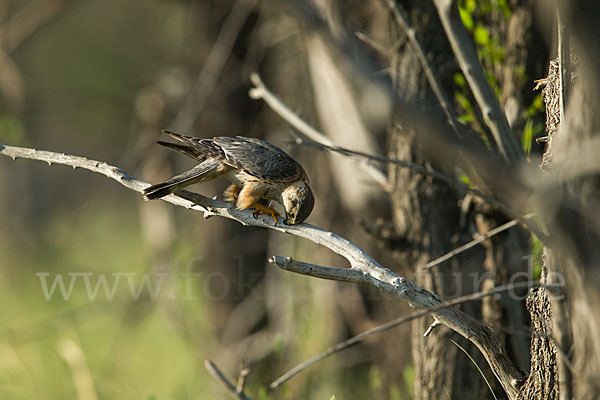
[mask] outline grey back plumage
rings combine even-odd
[[[260,179],[278,182],[293,182],[303,178],[307,180],[306,174],[300,164],[278,147],[259,139],[239,136],[233,137],[216,137],[212,139],[202,139],[166,131],[164,132],[191,148],[187,151],[176,149],[199,160],[204,155],[219,160],[232,167],[243,171]]]
[[[271,144],[259,139],[238,136],[236,137],[215,137],[213,140],[214,144],[220,147],[225,154],[227,162],[234,167],[243,170],[249,174],[265,180],[283,182],[293,182],[305,176],[305,174],[301,166],[285,152],[279,148]]]

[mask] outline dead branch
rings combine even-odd
[[[470,36],[460,18],[456,0],[435,0],[434,3],[438,11],[442,24],[456,56],[461,69],[470,87],[497,144],[500,151],[509,162],[519,159],[522,155],[521,149],[509,125],[498,99],[491,88],[486,78]]]
[[[453,108],[450,100],[439,79],[437,74],[428,60],[422,45],[417,38],[415,28],[410,25],[408,17],[395,0],[383,0],[391,12],[396,22],[406,34],[413,50],[418,59],[430,85],[446,116],[450,125],[459,136],[460,134],[456,114]]]
[[[465,244],[460,246],[441,256],[436,259],[429,262],[417,268],[429,269],[465,251],[490,238],[497,234],[498,234],[515,226],[519,223],[518,219],[514,219],[508,222],[489,231],[475,239]],[[523,218],[529,218],[534,216],[534,214],[528,214]]]
[[[304,121],[266,87],[257,73],[252,73],[250,78],[255,87],[250,90],[249,96],[254,99],[262,99],[274,111],[287,122],[300,132],[311,140],[315,142],[334,147],[336,144],[328,137],[314,128]],[[359,164],[364,167],[369,176],[383,188],[386,192],[390,191],[388,179],[384,172],[371,164],[358,160]]]
[[[255,219],[249,210],[238,211],[233,205],[183,190],[162,199],[176,205],[203,212],[205,217],[220,216],[237,221],[244,225],[262,227],[304,238],[323,246],[346,258],[350,264],[350,268],[339,268],[320,266],[277,256],[269,258],[270,262],[285,270],[331,280],[366,283],[385,291],[419,309],[430,310],[443,302],[438,296],[418,286],[413,282],[382,266],[363,250],[346,239],[333,233],[305,223],[294,226],[288,226],[281,223],[273,225],[268,215]],[[500,341],[488,326],[455,308],[444,308],[431,311],[435,319],[452,329],[474,343],[485,357],[500,382],[511,399],[516,399],[522,376],[508,357]],[[0,154],[14,159],[23,158],[44,161],[50,165],[56,163],[89,170],[106,176],[137,192],[141,192],[150,185],[129,175],[120,169],[103,162],[92,160],[87,158],[25,148],[0,145]]]
[[[336,146],[332,146],[309,140],[304,139],[298,135],[295,140],[295,144],[304,146],[315,147],[324,150],[341,154],[347,156],[361,158],[374,162],[397,165],[402,167],[411,169],[417,173],[437,179],[456,189],[462,190],[475,195],[484,201],[508,213],[510,212],[509,206],[469,185],[428,165],[422,165],[412,162],[384,156],[380,155],[374,155],[361,152]]]
[[[252,400],[244,393],[243,386],[244,381],[245,383],[245,378],[249,371],[245,368],[241,371],[239,377],[237,386],[232,383],[217,366],[213,362],[209,360],[205,360],[205,366],[208,371],[218,380],[237,398],[241,400]]]
[[[432,308],[419,311],[387,322],[336,344],[332,346],[325,351],[296,366],[269,384],[269,389],[274,390],[290,379],[309,367],[330,356],[346,349],[363,341],[368,337],[402,325],[415,319],[423,317],[435,311],[454,306],[470,301],[480,300],[485,297],[512,290],[521,288],[544,287],[557,287],[557,285],[549,285],[536,282],[520,282],[507,285],[499,286],[489,290],[474,293],[446,301]],[[429,330],[423,335],[427,336],[430,332]],[[435,319],[434,324],[440,324]]]

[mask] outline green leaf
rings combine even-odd
[[[466,8],[460,7],[459,6],[459,11],[461,19],[463,23],[467,30],[472,31],[474,27],[474,21],[471,14]]]
[[[521,142],[523,150],[526,155],[529,155],[531,151],[533,135],[533,120],[529,118],[526,122],[521,139]]]
[[[539,113],[544,111],[544,107],[542,95],[543,94],[539,93],[535,97],[531,105],[528,107],[527,112],[527,116],[529,117],[533,117]]]
[[[470,181],[467,175],[463,174],[462,173],[459,177],[459,180],[465,184],[470,186]]]
[[[463,123],[465,124],[475,122],[475,118],[474,115],[470,114],[464,114],[459,116],[458,115],[458,120]]]
[[[465,88],[466,86],[466,80],[463,74],[459,72],[457,73],[455,73],[453,78],[456,85],[462,88]]]
[[[474,30],[474,39],[476,43],[482,46],[487,46],[490,41],[490,36],[489,32],[486,28],[481,25],[477,25]]]

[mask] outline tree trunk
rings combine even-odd
[[[457,196],[448,186],[417,174],[406,168],[390,167],[392,194],[393,219],[397,235],[404,239],[400,249],[406,264],[415,267],[445,253],[469,238],[465,233],[457,234],[461,212],[457,205]],[[487,369],[486,363],[473,345],[445,327],[438,328],[426,338],[422,337],[432,320],[426,318],[413,322],[412,349],[415,372],[414,399],[448,398],[477,399],[489,395],[489,391],[475,367],[468,359],[449,339],[455,340],[473,356],[479,365]],[[418,284],[443,296],[451,297],[471,290],[473,283],[468,281],[468,273],[480,271],[484,256],[481,250],[476,250],[463,257],[459,257],[450,263],[444,263],[429,273],[419,269],[414,270]],[[396,44],[391,69],[396,88],[401,95],[412,100],[430,100],[426,104],[436,104],[432,97],[423,72],[403,32],[392,30],[390,43]],[[424,46],[437,56],[434,64],[441,65],[453,59],[435,10],[430,2],[403,2],[412,22],[423,42]],[[390,157],[424,164],[426,160],[421,159],[415,150],[413,137],[416,133],[407,126],[398,125],[389,131]],[[462,309],[480,318],[481,313],[476,304],[468,304]],[[438,107],[433,107],[432,112],[439,112]]]
[[[488,206],[461,193],[457,193],[446,185],[403,168],[390,167],[390,179],[393,185],[392,198],[394,223],[398,236],[405,240],[399,249],[407,265],[415,267],[433,259],[472,239],[475,234],[483,234],[507,221]],[[437,328],[427,338],[422,337],[431,321],[424,319],[413,322],[413,358],[415,365],[414,399],[446,398],[477,399],[490,397],[489,389],[474,364],[449,339],[457,341],[483,370],[497,396],[502,397],[502,391],[479,352],[472,344],[445,328]],[[528,237],[517,228],[483,242],[483,249],[477,247],[427,271],[416,267],[414,273],[419,284],[445,297],[451,297],[486,289],[507,283],[513,273],[527,271],[527,264],[524,258],[529,252]],[[452,82],[456,69],[453,55],[435,10],[429,2],[402,2],[420,41],[443,82]],[[426,104],[429,113],[441,112],[432,95],[421,67],[402,31],[391,29],[391,43],[395,44],[391,68],[393,81],[400,95],[410,100]],[[496,328],[507,325],[517,330],[526,330],[527,318],[524,303],[507,295],[487,298],[483,301],[462,305],[464,311]],[[413,141],[414,132],[405,120],[389,132],[390,157],[424,164],[430,161],[419,157]],[[497,330],[511,357],[522,370],[529,370],[529,359],[527,339],[524,335],[507,335]],[[515,51],[514,62],[496,72],[510,78],[527,53]],[[504,93],[513,97],[517,96],[508,83]],[[530,10],[522,10],[517,16],[519,20],[526,19],[525,13]],[[514,48],[521,45],[514,40]],[[516,112],[521,110],[520,100]],[[462,209],[458,205],[462,200]]]

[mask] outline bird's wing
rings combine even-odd
[[[305,175],[301,166],[280,148],[259,139],[238,136],[236,137],[215,137],[212,142],[221,149],[225,157],[225,162],[232,167],[243,170],[249,174],[265,180],[284,182],[292,182],[297,180]]]
[[[303,168],[283,150],[269,143],[259,139],[239,136],[235,137],[216,137],[212,139],[205,139],[192,137],[168,131],[162,131],[183,144],[169,144],[160,143],[202,161],[206,157],[221,161],[226,164],[261,179],[282,182],[293,182],[303,177],[307,179]]]
[[[186,145],[177,143],[158,141],[156,143],[163,146],[174,150],[189,156],[201,162],[206,159],[206,153],[199,151],[190,145]]]
[[[221,148],[217,146],[215,146],[212,139],[205,139],[188,136],[165,130],[161,131],[178,141],[182,144],[159,141],[157,143],[185,154],[197,160],[202,161],[208,156],[218,160],[225,160],[225,156]]]

